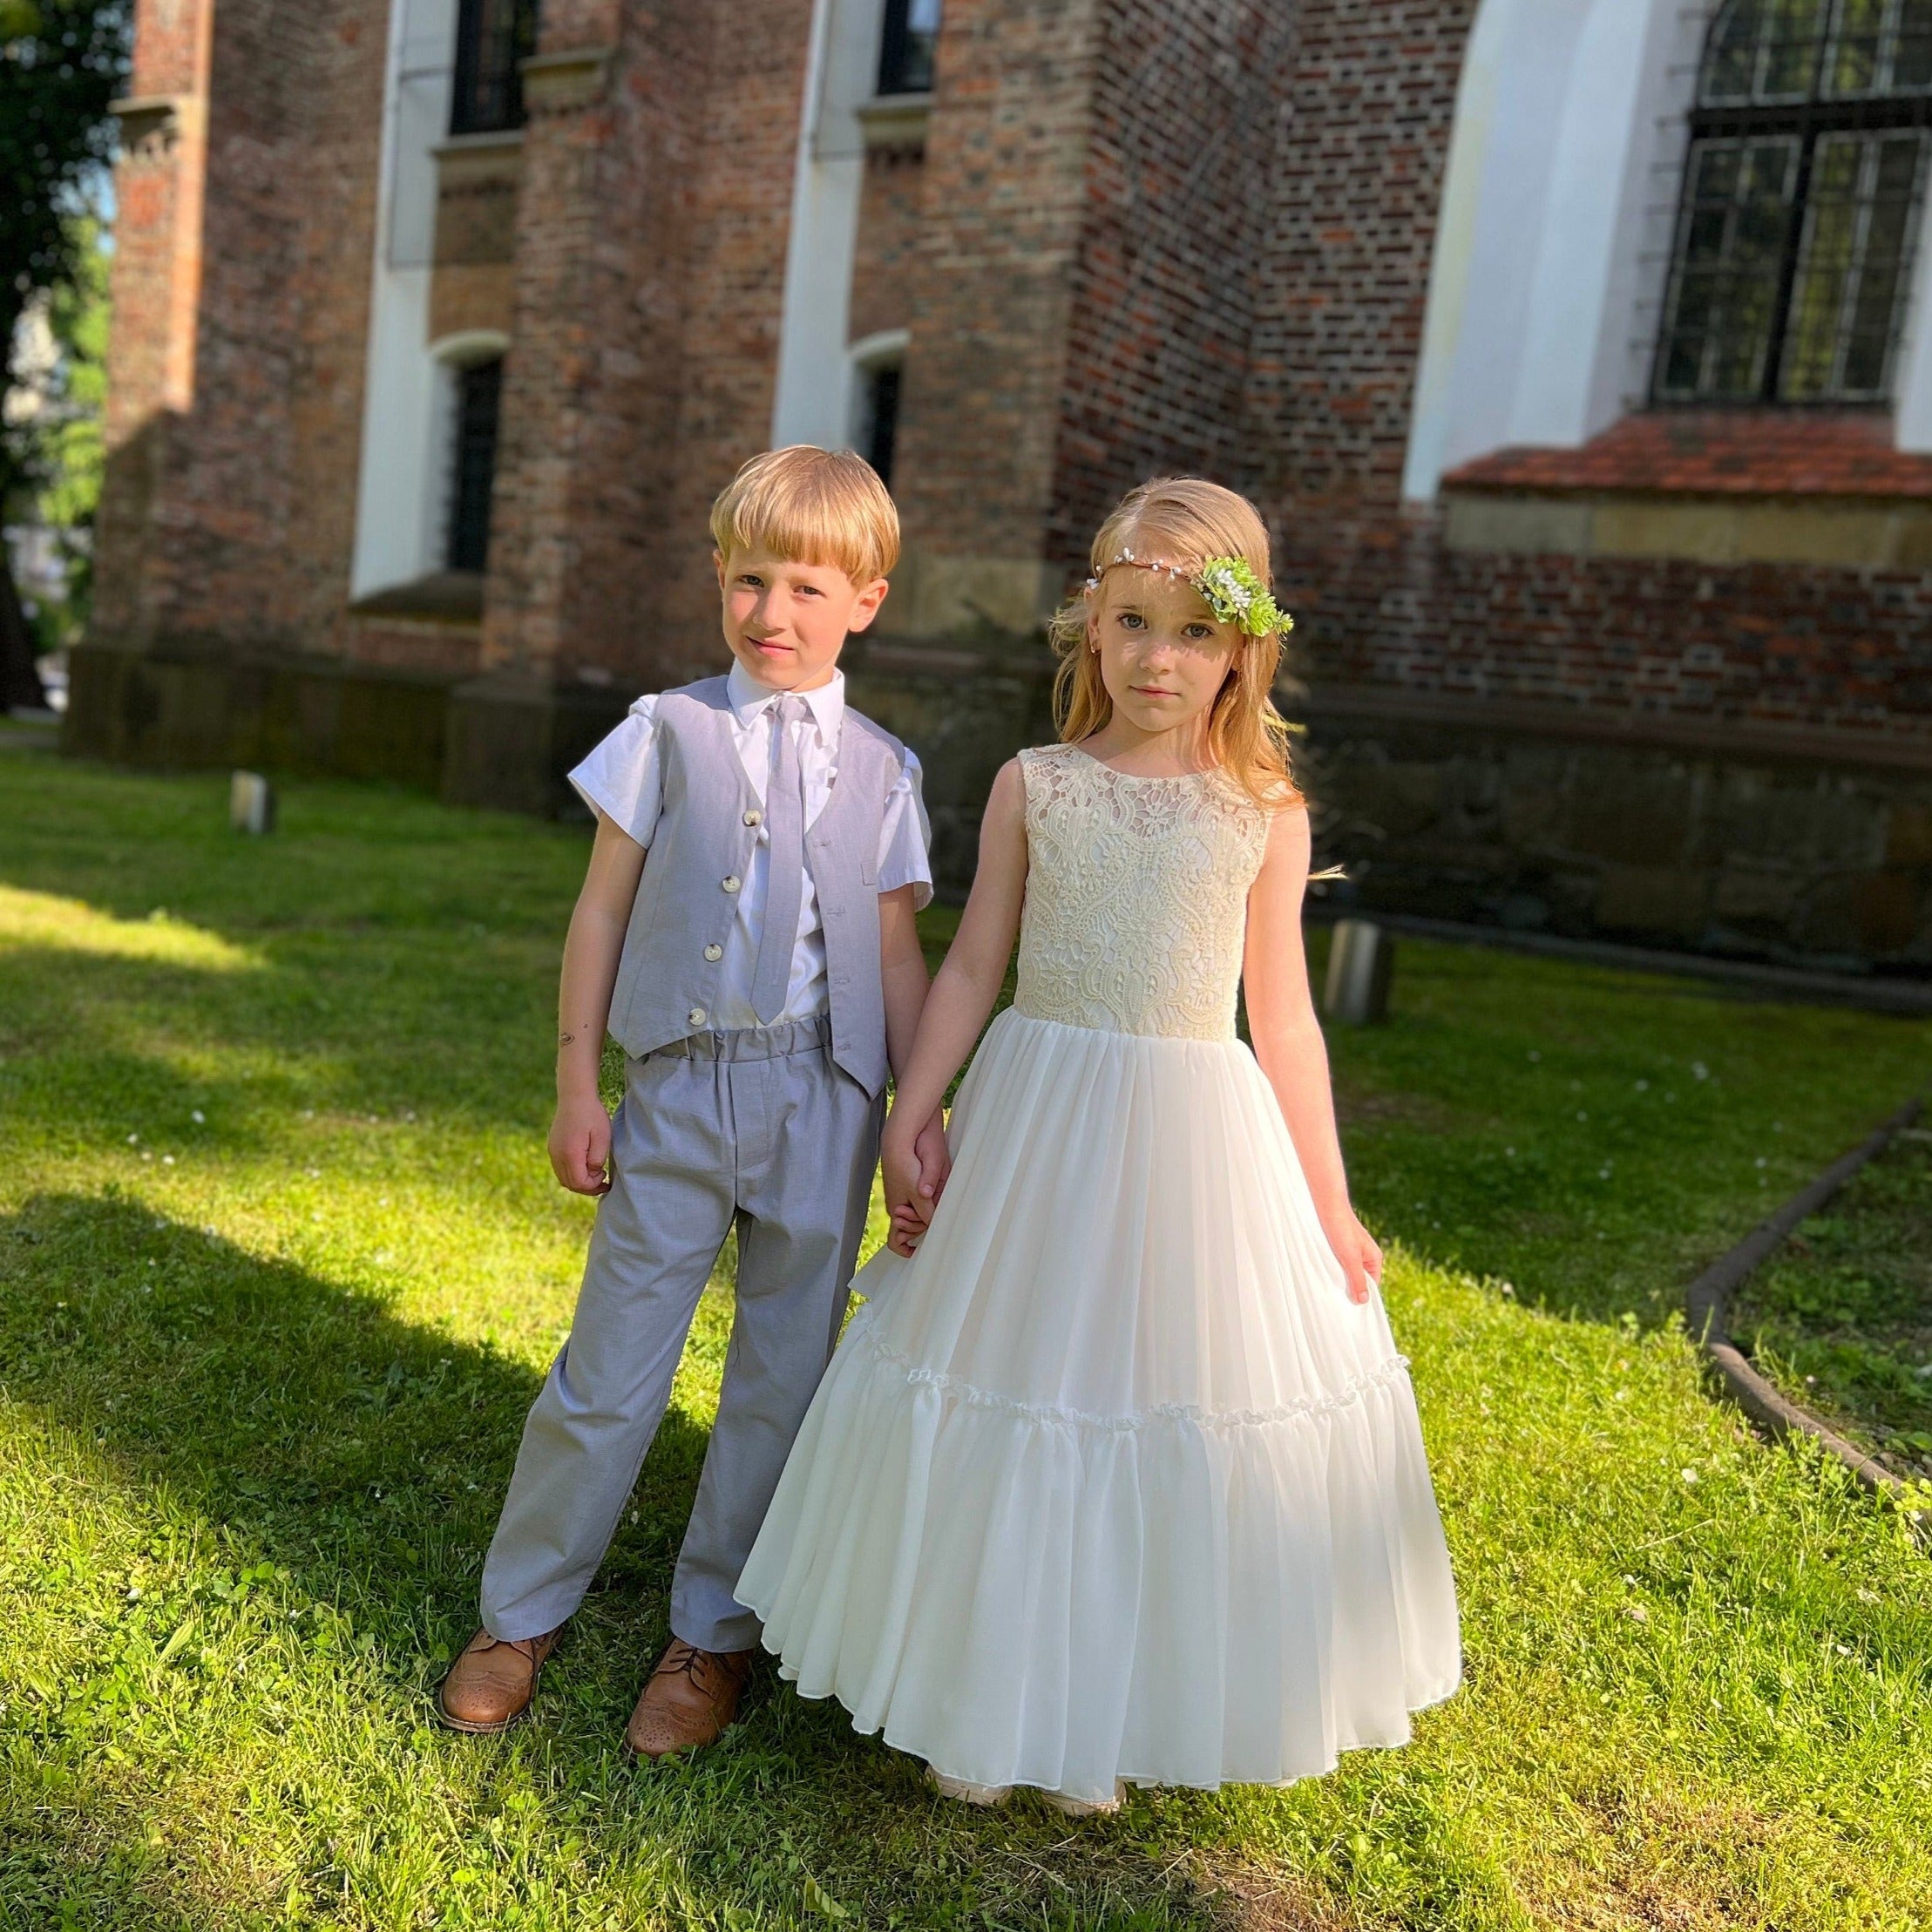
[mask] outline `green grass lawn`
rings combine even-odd
[[[368,788],[291,786],[272,840],[228,835],[220,779],[114,776],[16,749],[0,762],[0,1927],[53,1929],[939,1927],[1108,1932],[1190,1927],[1845,1929],[1932,1924],[1932,1569],[1893,1516],[1801,1452],[1766,1448],[1707,1398],[1672,1312],[1685,1279],[1932,1072],[1932,1028],[1847,1013],[1748,1003],[1700,985],[1405,942],[1392,1024],[1333,1042],[1359,1204],[1392,1251],[1386,1294],[1413,1372],[1462,1595],[1469,1680],[1400,1752],[1352,1755],[1332,1777],[1286,1790],[1135,1795],[1120,1818],[1074,1826],[1027,1800],[986,1815],[930,1797],[914,1766],[760,1674],[738,1729],[691,1763],[640,1771],[620,1755],[619,1732],[664,1628],[672,1560],[704,1442],[726,1333],[728,1284],[706,1302],[669,1417],[602,1576],[546,1679],[536,1723],[500,1740],[457,1739],[430,1726],[428,1691],[473,1624],[476,1578],[525,1410],[566,1327],[590,1214],[552,1183],[544,1155],[556,951],[588,844],[583,835]]]
[[[1752,1350],[1759,1367],[1791,1397],[1821,1414],[1908,1479],[1932,1478],[1932,1142],[1922,1128],[1900,1139],[1824,1212],[1804,1222],[1781,1252],[1748,1283],[1730,1319],[1733,1335]]]

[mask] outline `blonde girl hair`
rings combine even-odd
[[[1104,520],[1092,544],[1090,586],[1065,604],[1049,622],[1049,636],[1059,660],[1054,690],[1054,713],[1062,742],[1080,742],[1107,725],[1114,709],[1102,676],[1098,651],[1090,646],[1099,583],[1111,567],[1140,567],[1118,561],[1124,551],[1148,563],[1176,567],[1192,576],[1210,559],[1234,557],[1245,562],[1263,585],[1271,587],[1269,535],[1259,514],[1244,497],[1202,478],[1154,478],[1132,490]],[[1291,775],[1287,749],[1292,729],[1274,706],[1271,695],[1282,654],[1281,634],[1242,634],[1233,667],[1210,710],[1205,742],[1213,762],[1264,809],[1278,810],[1303,802]]]

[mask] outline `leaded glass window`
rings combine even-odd
[[[1659,402],[1872,403],[1888,398],[1920,220],[1932,118],[1932,0],[1725,0],[1706,36],[1653,385]]]

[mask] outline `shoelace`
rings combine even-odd
[[[534,1666],[539,1661],[539,1647],[542,1639],[534,1637],[530,1639],[512,1640],[492,1639],[488,1648],[509,1648],[519,1654]]]
[[[656,1675],[683,1674],[702,1693],[709,1691],[705,1678],[707,1672],[714,1670],[725,1677],[731,1674],[720,1657],[693,1646],[685,1645],[681,1655],[674,1657],[668,1654],[660,1664]]]

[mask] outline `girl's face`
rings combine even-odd
[[[1244,638],[1236,626],[1218,619],[1192,585],[1161,571],[1122,564],[1108,569],[1094,595],[1087,642],[1099,655],[1102,678],[1117,715],[1148,735],[1160,735],[1202,722],[1235,666]]]

